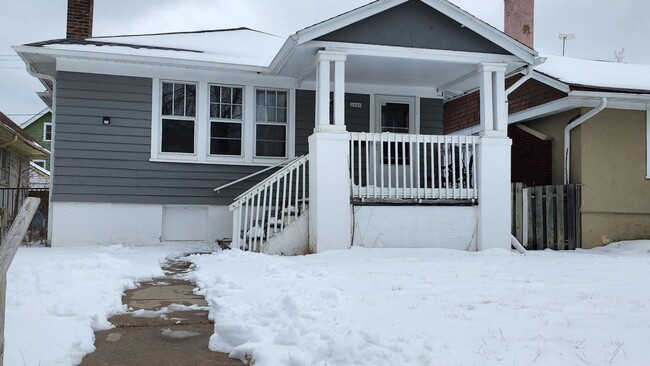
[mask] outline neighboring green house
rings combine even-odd
[[[40,145],[50,151],[51,151],[52,130],[52,114],[50,109],[46,108],[21,125],[20,127],[33,137]],[[48,171],[50,170],[50,157],[32,159],[33,163]]]

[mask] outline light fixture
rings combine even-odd
[[[110,125],[111,121],[111,118],[109,117],[105,117],[107,116],[103,117],[103,124],[106,125]]]

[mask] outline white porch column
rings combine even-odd
[[[345,131],[345,107],[344,103],[345,95],[345,67],[346,55],[341,53],[325,51],[319,51],[316,57],[316,123],[315,132],[328,131]],[[330,121],[330,101],[331,63],[335,63],[334,74],[334,122]]]
[[[309,243],[312,250],[319,252],[338,249],[348,249],[351,245],[352,221],[350,197],[349,148],[349,135],[346,131],[344,119],[345,77],[345,54],[320,51],[317,57],[316,124],[314,134],[309,137],[309,197],[310,201],[309,212]],[[334,125],[330,124],[329,118],[330,76],[330,62],[335,62],[334,79]]]
[[[479,67],[480,77],[481,127],[477,161],[479,198],[478,205],[478,222],[477,245],[478,250],[484,250],[494,248],[510,249],[511,219],[511,142],[507,135],[507,118],[504,73],[506,66],[501,64],[483,64]]]

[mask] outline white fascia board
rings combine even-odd
[[[517,123],[547,116],[568,110],[581,107],[576,102],[567,97],[551,102],[509,115],[508,120],[509,124]]]
[[[20,127],[24,129],[39,119],[47,113],[51,111],[50,110],[49,108],[46,108],[42,110],[42,111],[35,115],[27,121],[20,125]]]
[[[216,70],[267,73],[269,68],[265,67],[223,63],[182,59],[174,59],[158,57],[131,55],[117,54],[71,50],[63,50],[54,48],[50,48],[29,46],[20,46],[13,48],[18,52],[29,54],[35,54],[51,56],[57,58],[66,58],[90,60],[145,64],[207,70]]]
[[[38,165],[33,162],[30,161],[30,165],[32,168],[45,175],[48,177],[50,176],[50,171],[47,170]]]
[[[324,48],[328,51],[339,52],[349,55],[366,56],[422,60],[448,62],[471,64],[488,63],[511,63],[522,62],[520,58],[510,55],[493,54],[459,51],[438,50],[379,45],[359,44],[355,44],[340,42],[318,41],[309,43],[315,47]]]
[[[533,64],[538,53],[534,50],[506,35],[500,31],[445,0],[420,0],[424,3],[439,11],[459,23],[503,48],[531,65]]]
[[[297,37],[294,35],[288,38],[278,53],[274,58],[269,67],[270,72],[276,75],[280,72],[286,63],[291,57],[294,53],[297,45]]]
[[[369,4],[340,15],[325,21],[299,31],[295,34],[297,45],[303,44],[319,37],[337,30],[384,11],[408,1],[409,0],[378,0]]]
[[[601,102],[603,97],[607,99],[607,109],[614,109],[637,110],[646,110],[648,105],[650,105],[650,94],[632,94],[582,91],[569,92],[569,96],[558,100],[554,101],[513,114],[509,115],[509,124],[517,123],[544,117],[577,108],[592,108],[598,106]]]
[[[569,85],[562,82],[558,80],[548,76],[536,71],[534,71],[532,78],[547,85],[566,93],[570,93],[570,89]]]
[[[214,70],[196,69],[181,67],[174,67],[133,63],[65,58],[57,58],[57,71],[79,72],[138,77],[142,77],[195,82],[217,82],[236,85],[248,84],[266,87],[290,89],[296,86],[294,78],[269,75],[252,72],[236,72],[221,70]]]

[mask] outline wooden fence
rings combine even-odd
[[[580,215],[581,191],[581,186],[573,184],[567,185],[557,185],[526,187],[521,183],[512,183],[512,234],[529,250],[553,249],[558,250],[571,250],[581,247],[581,219]]]
[[[0,243],[0,366],[3,366],[4,348],[5,301],[6,297],[6,275],[16,252],[26,233],[29,225],[38,207],[40,202],[39,198],[30,197],[25,200],[9,230],[8,234]]]

